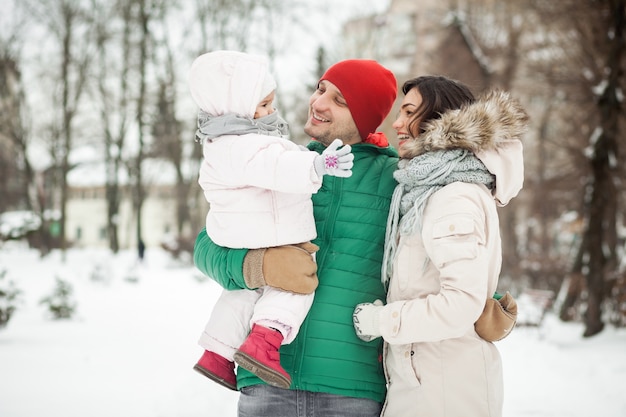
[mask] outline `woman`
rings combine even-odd
[[[523,159],[521,139],[529,118],[524,110],[504,92],[494,91],[477,101],[466,86],[445,77],[425,76],[407,81],[403,87],[404,97],[399,115],[393,126],[398,133],[400,162],[394,176],[399,183],[394,194],[390,210],[382,278],[388,288],[387,305],[377,302],[358,305],[353,316],[358,337],[368,340],[381,336],[385,339],[384,358],[388,389],[382,416],[497,417],[502,415],[503,391],[501,358],[495,345],[480,338],[474,330],[474,323],[480,315],[487,299],[496,291],[501,265],[501,242],[496,205],[506,205],[521,189],[523,180]]]

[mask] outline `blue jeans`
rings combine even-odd
[[[379,417],[382,409],[382,404],[374,400],[341,396],[332,394],[295,390],[290,390],[273,387],[268,385],[261,384],[246,387],[241,390],[238,405],[238,417]]]

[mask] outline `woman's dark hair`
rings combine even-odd
[[[422,76],[406,81],[403,85],[402,90],[405,95],[414,88],[417,88],[422,98],[422,102],[410,121],[408,127],[410,134],[416,137],[424,131],[423,126],[428,121],[440,118],[442,113],[452,109],[459,109],[464,105],[472,103],[476,100],[473,94],[468,87],[459,82],[443,76]]]

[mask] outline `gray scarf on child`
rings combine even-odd
[[[398,242],[398,230],[401,235],[410,235],[421,228],[422,217],[424,208],[429,197],[437,191],[449,184],[457,182],[484,184],[490,189],[495,188],[495,176],[489,172],[483,163],[471,151],[460,149],[450,149],[428,152],[408,160],[404,159],[399,161],[398,165],[399,169],[394,172],[394,177],[399,183],[393,193],[387,224],[382,274],[383,283],[387,283],[391,274],[391,269]]]
[[[233,114],[227,114],[220,116],[213,116],[201,110],[199,110],[197,121],[196,141],[202,143],[206,140],[211,141],[216,138],[225,135],[233,135],[258,134],[285,137],[289,136],[288,124],[280,117],[276,111],[266,116],[257,119],[253,119]]]

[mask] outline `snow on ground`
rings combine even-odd
[[[69,250],[64,263],[57,252],[41,260],[36,252],[19,245],[0,246],[0,267],[22,292],[21,304],[6,328],[0,330],[0,417],[102,417],[119,416],[142,417],[236,416],[237,394],[211,382],[190,369],[202,353],[196,342],[220,290],[216,284],[206,279],[188,263],[172,260],[166,252],[148,249],[143,263],[137,262],[134,252],[125,252],[115,256],[100,250]],[[505,340],[498,342],[505,366],[505,417],[587,417],[593,415],[608,417],[626,417],[626,398],[622,384],[626,379],[626,330],[609,328],[592,339],[582,339],[582,324],[563,324],[549,315],[542,328],[518,328]],[[73,320],[51,321],[40,299],[52,293],[56,276],[72,284],[78,309]]]

